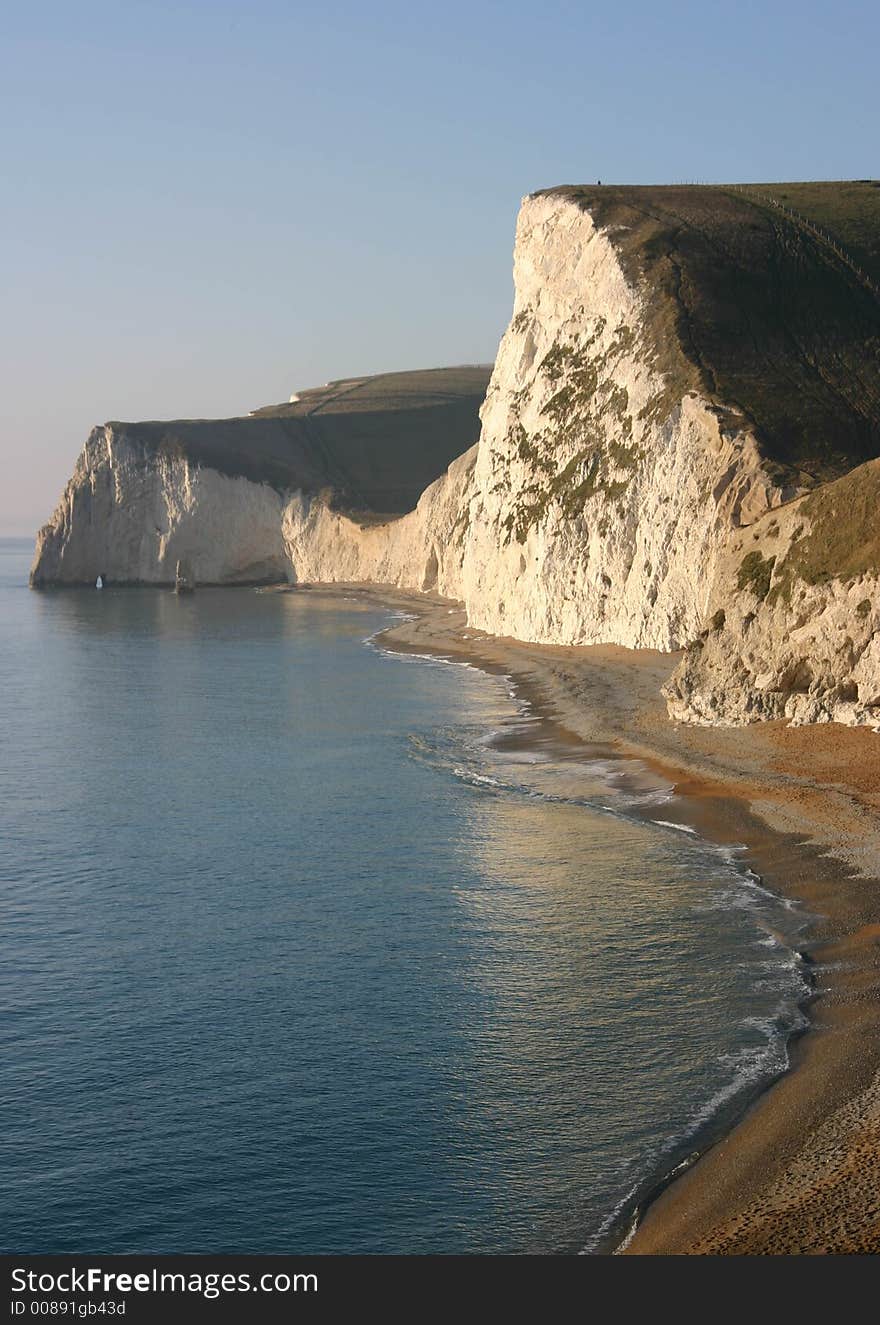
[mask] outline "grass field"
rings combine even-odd
[[[813,182],[773,184],[757,184],[740,186],[747,197],[755,201],[771,196],[831,233],[880,286],[880,179],[829,183]]]

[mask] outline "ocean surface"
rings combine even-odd
[[[313,592],[96,590],[34,593],[25,588],[31,544],[0,542],[0,906],[0,1030],[0,1250],[12,1252],[580,1252],[604,1248],[633,1201],[786,1063],[786,1034],[799,1024],[804,972],[791,948],[802,920],[747,873],[734,843],[722,850],[673,825],[669,789],[641,767],[566,743],[532,715],[507,679],[446,662],[386,654],[372,636],[392,620],[390,611]]]

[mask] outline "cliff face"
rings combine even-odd
[[[107,582],[138,584],[173,582],[177,558],[188,560],[199,583],[267,582],[286,578],[287,566],[281,532],[282,498],[271,486],[229,476],[195,463],[177,449],[150,450],[115,424],[94,428],[77,462],[75,471],[49,524],[40,531],[30,582],[37,588],[47,584],[93,584],[100,573]]]
[[[186,420],[169,423],[109,423],[92,431],[52,520],[40,532],[30,581],[36,587],[54,584],[92,584],[100,573],[108,583],[162,584],[173,581],[176,559],[186,559],[198,584],[281,582],[304,578],[302,568],[291,562],[283,531],[286,504],[319,505],[332,523],[340,511],[356,512],[359,523],[386,521],[414,508],[423,490],[475,441],[479,432],[478,410],[489,378],[489,369],[465,367],[334,382],[287,405],[269,407],[245,418],[214,421]]]
[[[483,408],[480,443],[425,492],[415,512],[394,523],[364,527],[311,496],[296,493],[284,507],[284,538],[296,580],[369,580],[418,589],[432,588],[465,602],[471,625],[532,641],[571,644],[611,641],[635,647],[677,648],[695,633],[702,621],[716,558],[731,529],[782,499],[784,489],[768,474],[746,421],[722,418],[714,405],[696,390],[671,395],[646,318],[643,296],[629,283],[612,242],[583,210],[564,197],[527,198],[520,213],[515,254],[516,301],[511,325],[503,338]]]
[[[643,293],[627,276],[612,238],[597,227],[591,215],[564,197],[549,195],[526,200],[520,212],[515,259],[516,299],[513,318],[502,343],[482,414],[483,428],[476,460],[462,591],[471,623],[485,630],[543,642],[573,644],[609,641],[633,647],[676,648],[693,633],[702,617],[716,556],[730,528],[781,500],[782,491],[764,468],[745,419],[722,420],[710,401],[696,389],[670,390]]]
[[[691,643],[665,691],[671,717],[707,725],[739,725],[765,719],[786,719],[795,724],[832,721],[880,728],[880,508],[880,461],[872,461],[755,523],[732,538],[711,589],[706,626]]]
[[[467,544],[468,512],[473,496],[473,476],[477,447],[472,448],[450,466],[447,473],[427,488],[414,511],[398,520],[378,525],[364,524],[329,508],[324,500],[295,492],[284,505],[282,531],[293,582],[367,582],[426,592],[433,591],[451,598],[463,598],[463,568]]]
[[[564,189],[524,199],[516,233],[514,311],[484,396],[478,444],[476,410],[487,380],[478,370],[450,370],[339,382],[243,420],[167,425],[108,425],[92,434],[52,522],[40,533],[32,583],[169,580],[178,556],[189,561],[197,582],[364,581],[437,592],[464,601],[471,625],[489,632],[554,644],[608,642],[673,651],[691,645],[667,695],[672,714],[686,720],[740,722],[759,717],[867,721],[880,659],[874,644],[873,571],[820,567],[822,536],[816,501],[848,470],[880,452],[880,305],[867,276],[804,226],[755,197],[720,189]],[[776,559],[769,586],[750,578],[758,551]]]

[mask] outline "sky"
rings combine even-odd
[[[512,304],[511,254],[517,208],[522,195],[554,184],[590,181],[654,183],[859,178],[880,176],[876,53],[880,45],[880,6],[798,0],[596,3],[358,0],[201,0],[0,1],[0,73],[2,316],[0,323],[0,534],[30,534],[49,517],[91,426],[111,419],[218,417],[242,413],[328,379],[391,370],[492,360]]]

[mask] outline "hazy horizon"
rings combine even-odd
[[[857,4],[742,5],[727,13],[683,2],[658,10],[643,0],[609,13],[557,2],[537,14],[523,3],[445,6],[441,13],[394,2],[367,11],[351,3],[295,5],[259,0],[246,11],[226,0],[211,5],[89,1],[74,9],[52,2],[7,16],[2,58],[7,190],[2,225],[7,266],[2,433],[6,480],[0,499],[0,534],[31,534],[50,516],[90,427],[109,419],[224,417],[287,398],[293,389],[364,373],[492,360],[511,308],[511,245],[521,196],[552,184],[596,180],[642,182],[863,178],[877,175],[874,53],[880,18]]]

